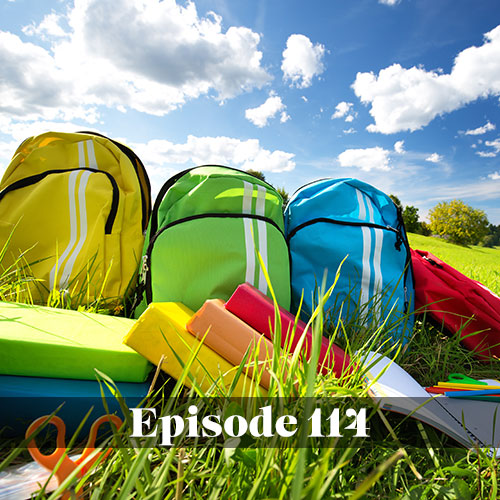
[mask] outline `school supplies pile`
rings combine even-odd
[[[480,283],[467,277],[430,253],[422,250],[412,250],[412,260],[415,273],[415,296],[416,308],[419,313],[424,312],[440,325],[453,334],[459,333],[463,345],[477,354],[480,359],[500,358],[500,298]]]
[[[476,400],[462,399],[431,394],[403,369],[388,357],[372,352],[363,354],[364,361],[363,366],[366,371],[366,381],[371,395],[378,401],[383,409],[409,416],[426,423],[451,437],[462,445],[472,448],[478,447],[497,457],[500,457],[500,420],[497,415],[500,415],[500,403]],[[484,381],[488,384],[496,381]]]
[[[5,270],[23,255],[20,265],[26,265],[37,281],[31,281],[31,294],[36,303],[45,304],[51,290],[59,291],[74,305],[104,299],[110,303],[119,304],[121,299],[132,291],[136,272],[151,208],[149,180],[143,164],[131,149],[118,142],[92,132],[70,133],[49,132],[25,140],[16,151],[0,182],[0,242],[10,242],[1,263]]]
[[[162,362],[161,368],[177,380],[183,376],[184,368],[192,361],[185,383],[190,388],[194,383],[206,391],[214,385],[228,389],[233,382],[238,366],[245,361],[244,375],[234,389],[234,395],[242,395],[257,383],[268,390],[270,382],[269,368],[274,354],[273,339],[276,332],[274,325],[274,307],[272,301],[250,284],[239,285],[226,303],[219,299],[208,299],[196,313],[180,303],[151,303],[124,339],[124,343],[133,348],[155,364]],[[312,346],[312,336],[300,319],[293,333],[293,317],[286,309],[280,308],[280,315],[283,321],[281,327],[281,344],[286,347],[288,338],[292,352],[296,349],[302,335],[305,335],[302,351],[305,359],[309,359]],[[326,372],[332,370],[339,375],[352,371],[349,357],[339,347],[323,338],[318,366],[318,371]]]

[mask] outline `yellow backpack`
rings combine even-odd
[[[69,133],[49,132],[26,140],[19,146],[0,183],[0,250],[8,243],[6,252],[0,264],[4,271],[15,263],[18,267],[21,261],[38,281],[29,285],[34,302],[46,303],[51,292],[58,291],[57,297],[66,297],[74,307],[80,304],[88,305],[102,299],[116,304],[132,290],[151,210],[150,186],[146,171],[140,160],[128,147],[93,132]]]

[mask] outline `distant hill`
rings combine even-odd
[[[450,243],[440,238],[422,236],[417,234],[409,233],[408,235],[411,248],[425,250],[430,252],[469,277],[479,281],[500,296],[500,247],[488,248],[476,246],[466,247],[461,246]]]

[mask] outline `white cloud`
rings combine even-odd
[[[394,151],[398,154],[403,154],[405,153],[404,144],[404,140],[400,140],[400,141],[395,142],[394,147]]]
[[[54,37],[60,38],[70,36],[61,25],[61,21],[63,20],[63,16],[53,12],[50,14],[46,15],[38,26],[33,23],[22,28],[23,33],[28,36],[38,36],[44,40]]]
[[[390,170],[389,163],[389,159],[390,151],[389,151],[377,146],[377,147],[362,149],[348,149],[338,155],[337,159],[342,167],[354,167],[359,168],[364,171],[377,170],[381,170],[385,171]]]
[[[280,121],[281,123],[285,123],[287,121],[291,119],[290,115],[289,115],[284,111],[282,111],[280,115]]]
[[[397,5],[400,1],[401,0],[379,0],[379,3],[391,6]]]
[[[351,112],[353,105],[353,103],[342,101],[337,104],[335,111],[331,117],[332,119],[336,119],[343,118],[349,123],[353,121],[357,114],[356,112]]]
[[[492,148],[493,148],[493,151],[477,151],[477,154],[482,157],[496,157],[500,152],[500,138],[498,138],[492,141],[486,141],[484,142],[485,146]]]
[[[495,130],[496,129],[496,125],[491,123],[489,121],[483,126],[479,127],[475,129],[470,129],[465,131],[464,134],[467,135],[480,135],[484,134],[489,131]]]
[[[477,151],[476,154],[481,157],[486,158],[493,158],[497,156],[497,153],[493,152]]]
[[[32,122],[4,120],[0,119],[0,129],[5,134],[10,136],[19,143],[28,137],[44,133],[50,130],[61,132],[76,132],[82,130],[94,130],[96,125],[89,127],[88,123],[73,121],[62,122],[56,121],[34,121]],[[102,134],[106,135],[105,130]]]
[[[257,139],[242,140],[223,136],[215,137],[198,137],[190,135],[185,143],[176,144],[166,140],[152,140],[144,144],[136,143],[129,144],[146,165],[155,168],[159,168],[165,165],[191,163],[196,165],[201,164],[220,164],[232,166],[244,169],[253,169],[262,171],[277,172],[292,171],[295,167],[294,154],[278,150],[271,151],[262,147]]]
[[[271,93],[268,99],[261,105],[255,108],[250,108],[245,111],[245,117],[251,122],[258,127],[261,128],[267,125],[269,120],[281,112],[280,121],[283,123],[287,121],[290,117],[286,112],[286,107],[283,103],[280,97],[272,93]]]
[[[494,148],[494,149],[496,153],[500,153],[500,138],[498,138],[492,141],[485,141],[485,145],[490,147]]]
[[[428,156],[425,160],[426,161],[433,163],[438,163],[442,161],[442,156],[436,153],[432,153],[432,154]]]
[[[489,178],[493,180],[500,180],[500,173],[497,171],[493,173],[488,175],[488,179]]]
[[[259,49],[260,35],[245,27],[229,27],[224,33],[221,18],[213,13],[199,18],[194,2],[188,2],[184,5],[177,5],[175,0],[76,0],[64,21],[69,28],[65,37],[61,31],[63,23],[56,15],[50,14],[38,26],[32,25],[25,28],[25,33],[33,35],[33,43],[27,43],[9,32],[0,32],[0,62],[3,78],[0,84],[0,113],[20,119],[95,119],[98,106],[105,106],[123,110],[130,109],[161,116],[202,95],[212,95],[221,101],[253,89],[262,87],[272,79],[261,64],[262,53]],[[36,43],[37,36],[51,42],[49,51]]]
[[[343,133],[346,134],[353,134],[357,132],[353,127],[351,127],[348,129],[343,130]]]
[[[371,132],[377,132],[388,134],[405,130],[414,131],[425,126],[438,115],[451,112],[479,98],[500,94],[500,25],[486,34],[483,45],[470,47],[459,53],[455,59],[453,67],[449,74],[445,74],[440,71],[428,71],[421,67],[404,68],[398,64],[394,64],[380,71],[378,75],[371,73],[358,73],[352,86],[355,93],[363,103],[371,105],[370,112],[375,122],[366,128]]]
[[[342,101],[337,104],[334,114],[332,115],[332,119],[342,118],[342,117],[346,116],[348,112],[349,112],[353,105],[353,103]]]
[[[303,101],[307,103],[308,101],[308,100],[306,96],[301,96],[301,98]]]
[[[311,87],[313,78],[322,74],[325,68],[322,60],[325,53],[325,47],[318,43],[313,45],[309,38],[300,34],[291,34],[287,41],[287,46],[283,53],[283,58],[281,68],[283,72],[283,79],[291,81],[291,86],[295,86],[299,88]]]

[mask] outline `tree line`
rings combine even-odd
[[[457,199],[447,202],[440,202],[429,211],[429,223],[419,220],[418,208],[410,205],[403,207],[399,199],[393,195],[389,195],[402,214],[405,225],[407,231],[428,236],[433,234],[444,238],[455,244],[464,245],[478,245],[489,247],[500,245],[500,225],[490,224],[484,211],[472,207]]]

